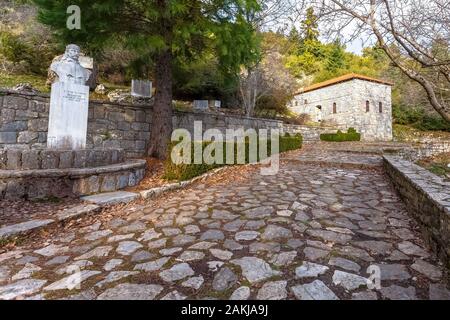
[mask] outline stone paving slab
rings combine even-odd
[[[206,186],[200,183],[191,186],[182,192],[175,192],[129,208],[122,217],[106,216],[100,222],[62,230],[42,242],[20,246],[13,251],[0,254],[0,299],[241,299],[327,299],[449,299],[446,270],[434,260],[430,250],[426,247],[412,219],[382,170],[343,168],[301,164],[287,159],[275,176],[263,176],[253,171],[246,176]],[[366,281],[381,271],[381,288],[373,288]],[[79,271],[78,277],[73,277],[74,271]]]

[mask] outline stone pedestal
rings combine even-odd
[[[88,118],[89,90],[88,86],[71,83],[61,82],[57,82],[52,84],[50,105],[49,122],[47,144],[48,148],[53,149],[82,149],[86,147],[87,126]]]

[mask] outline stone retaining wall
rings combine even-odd
[[[96,101],[90,101],[88,127],[87,148],[120,148],[125,150],[127,157],[142,157],[145,153],[150,134],[152,119],[152,105],[134,105]],[[46,147],[49,109],[49,96],[44,94],[21,93],[0,89],[0,148],[42,149]],[[228,128],[242,128],[247,129],[276,128],[291,133],[301,133],[306,141],[311,140],[318,140],[321,133],[336,131],[332,128],[327,128],[287,125],[280,121],[268,119],[250,118],[237,115],[228,115],[197,112],[175,112],[173,118],[173,128],[183,128],[193,131],[193,121],[202,121],[204,130],[211,128],[217,128],[223,131]]]
[[[410,148],[406,148],[399,151],[398,155],[407,160],[414,162],[424,158],[434,156],[439,154],[444,153],[450,152],[450,141],[440,140],[441,141],[423,142],[417,144]]]
[[[441,260],[450,268],[450,182],[446,182],[441,178],[422,168],[408,161],[398,157],[384,156],[384,165],[387,172],[406,205],[408,210],[415,218],[419,223],[424,237],[432,249]]]

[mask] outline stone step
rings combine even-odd
[[[49,225],[55,222],[54,220],[48,219],[41,219],[43,220],[35,219],[37,220],[32,220],[25,222],[7,226],[0,228],[0,239],[5,238],[32,231],[32,230],[44,227]]]
[[[100,211],[101,207],[94,204],[83,204],[75,207],[62,210],[55,214],[55,219],[36,219],[10,225],[7,225],[0,228],[0,239],[4,239],[20,235],[29,233],[36,230],[48,227],[56,223],[65,222],[72,219],[76,219],[82,216]]]
[[[121,203],[127,203],[135,200],[141,196],[137,193],[122,191],[118,191],[116,192],[104,193],[88,196],[82,197],[81,200],[99,205],[111,205]]]

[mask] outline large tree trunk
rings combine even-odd
[[[148,155],[161,159],[165,159],[168,154],[168,146],[172,132],[172,84],[173,80],[172,75],[172,55],[169,47],[168,49],[160,52],[157,57],[155,74],[156,90],[155,99],[153,109],[153,115],[151,127],[151,133],[148,152]]]

